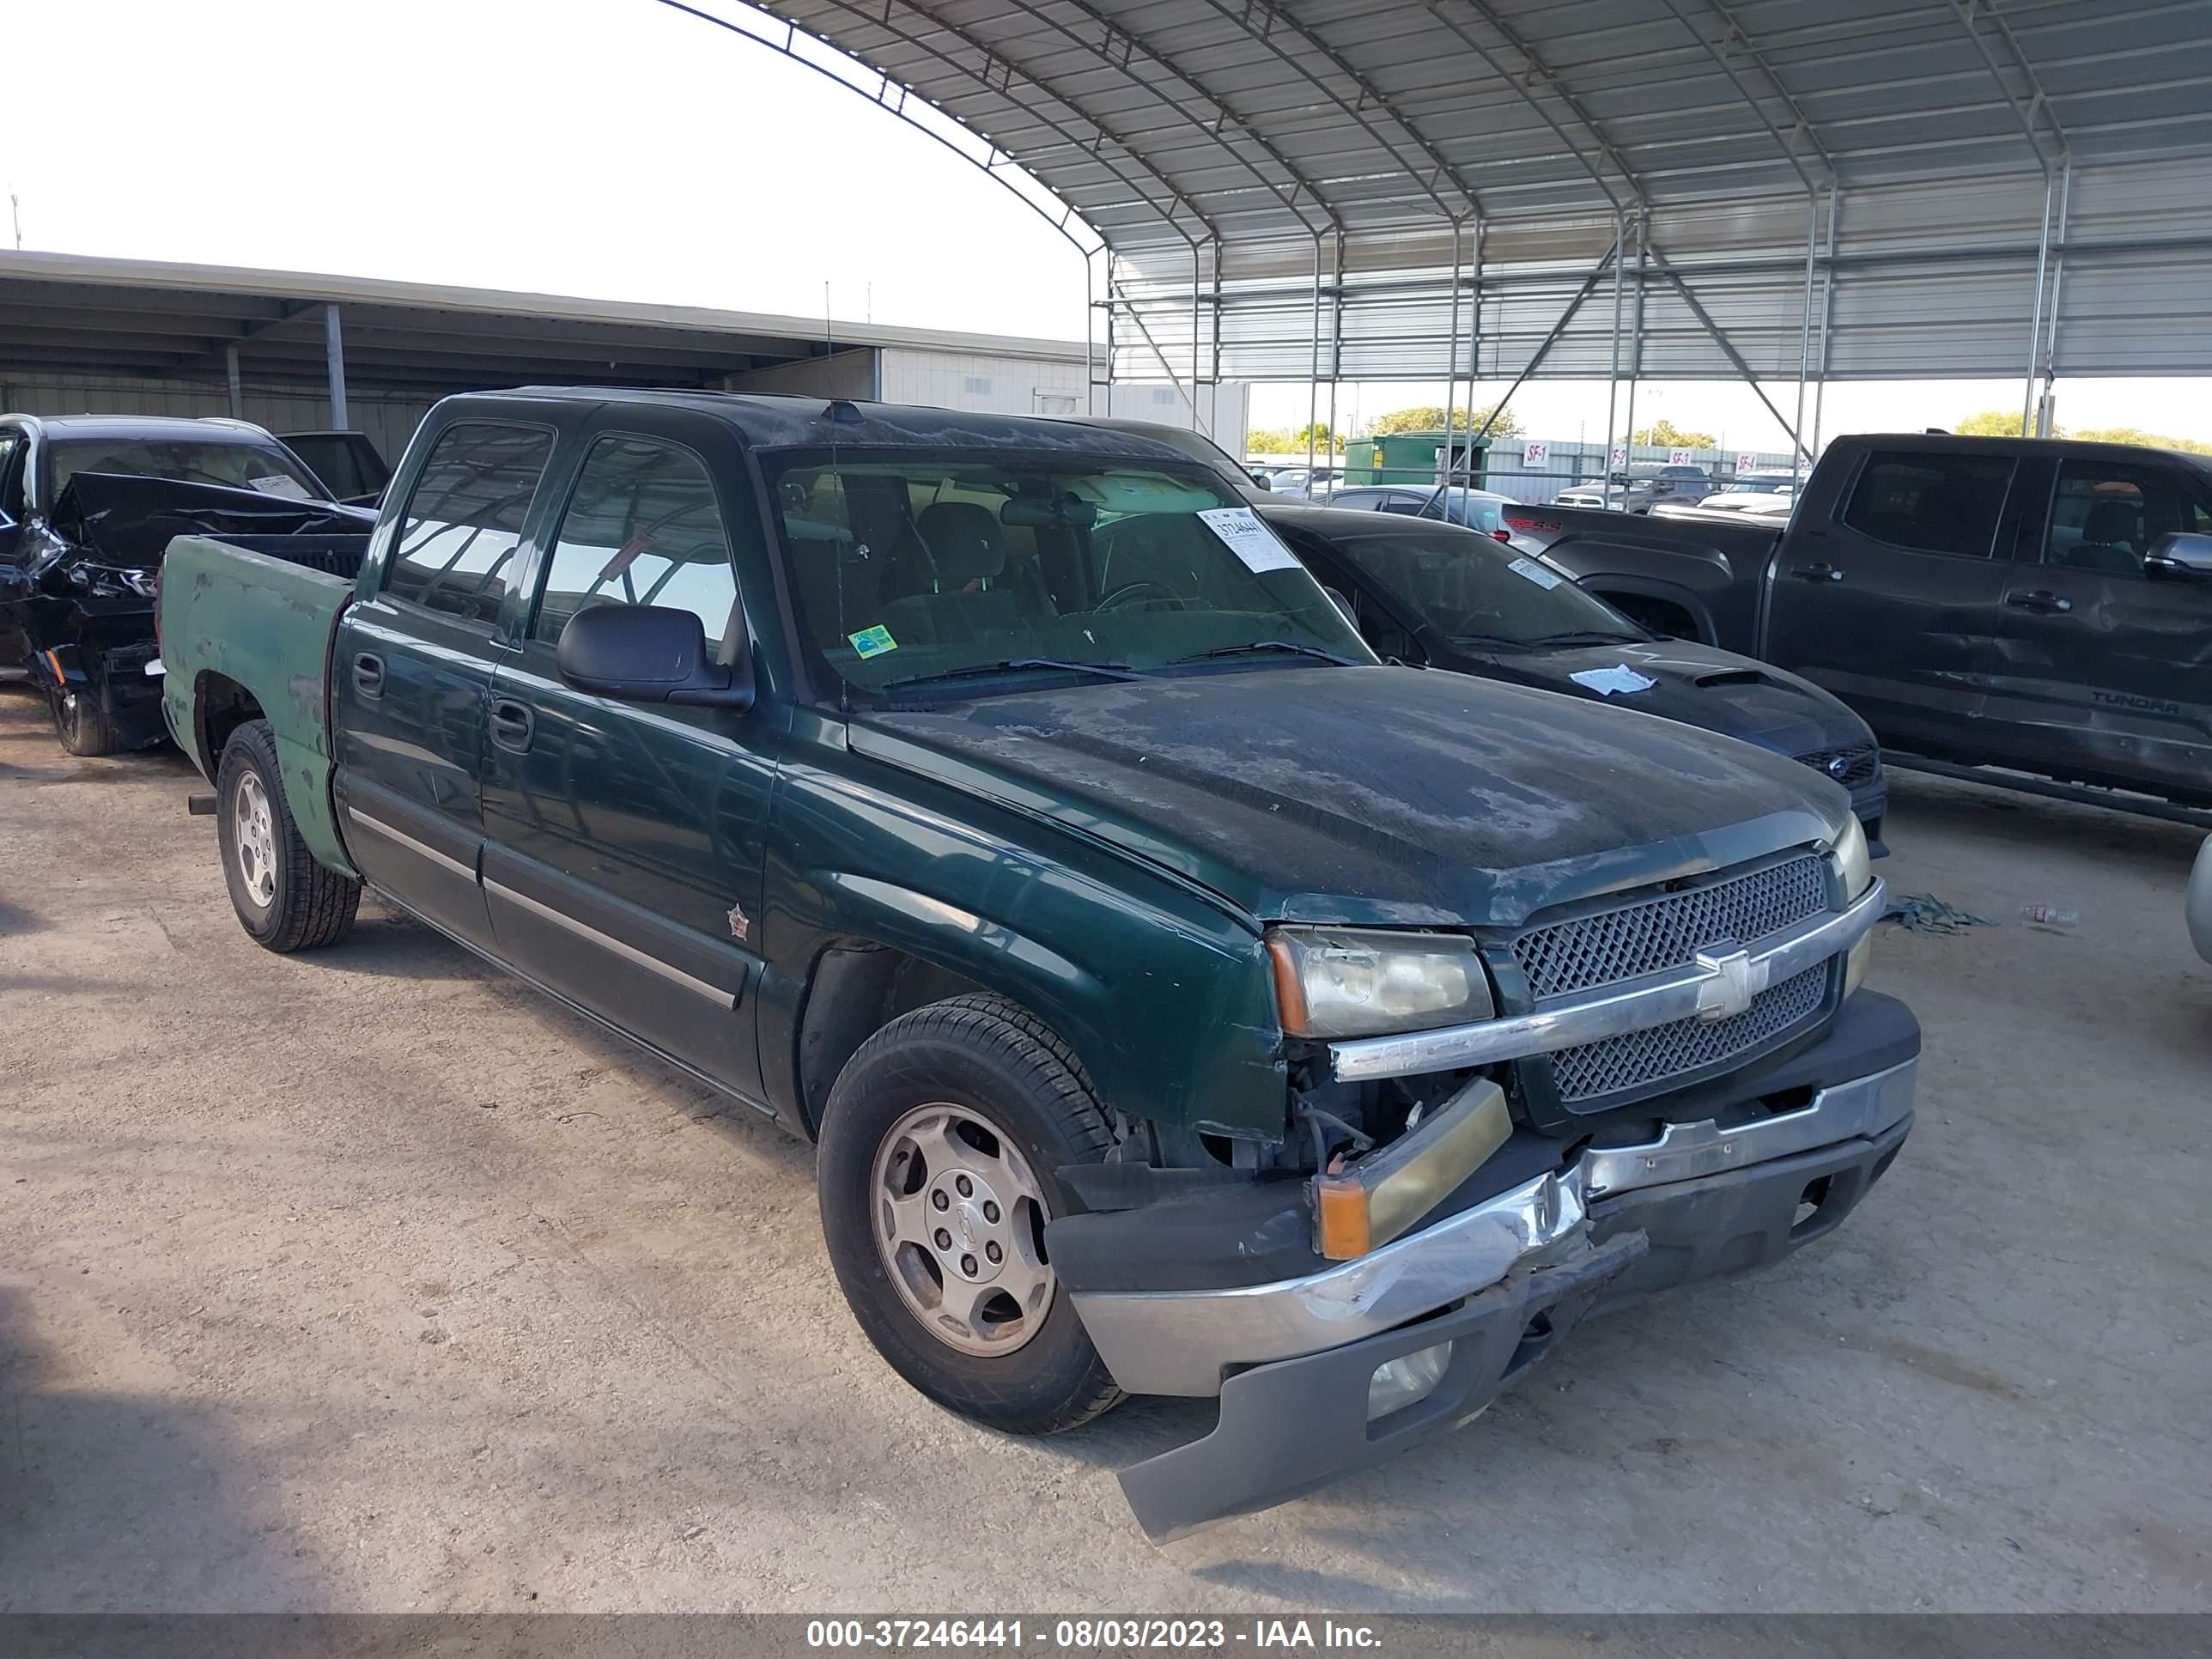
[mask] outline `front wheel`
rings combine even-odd
[[[256,720],[238,726],[224,746],[216,776],[218,837],[226,881],[235,912],[248,934],[266,949],[284,953],[333,944],[350,928],[357,913],[362,883],[319,864],[300,834],[283,791],[273,732],[265,720]]]
[[[945,1407],[1003,1431],[1038,1435],[1074,1427],[1112,1407],[1121,1396],[1054,1274],[1044,1237],[1048,1222],[1074,1207],[1056,1172],[1069,1164],[1101,1162],[1110,1145],[1104,1115],[1073,1054],[1050,1030],[1010,1001],[981,995],[954,998],[902,1015],[868,1040],[841,1073],[826,1106],[818,1164],[818,1191],[826,1240],[842,1288],[870,1342],[915,1389]]]

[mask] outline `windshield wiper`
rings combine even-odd
[[[1358,665],[1352,659],[1311,645],[1278,640],[1266,640],[1216,647],[1174,659],[1174,664],[1185,664],[1257,653],[1285,653],[1312,657],[1339,665]]]
[[[1452,643],[1459,645],[1475,645],[1519,651],[1525,651],[1532,648],[1531,641],[1521,638],[1496,635],[1477,633],[1451,635]]]
[[[1034,658],[1026,658],[966,665],[894,679],[875,689],[882,693],[918,684],[1015,672],[1047,670],[1094,676],[1103,679],[1125,682],[1143,678],[1126,664],[1077,662]]]

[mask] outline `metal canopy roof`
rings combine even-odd
[[[428,393],[557,379],[609,386],[720,386],[723,377],[862,346],[916,346],[1067,361],[1081,349],[1071,343],[1009,338],[665,305],[611,301],[379,280],[38,252],[0,252],[0,375],[72,373],[222,380],[227,349],[235,348],[257,381],[320,384],[328,372],[325,305],[340,308],[345,374],[356,388]]]
[[[2212,373],[2212,287],[2200,279],[2212,232],[2212,37],[2206,0],[661,0],[807,62],[1006,177],[1012,161],[1050,193],[1039,210],[1103,240],[1109,376],[1168,372],[1189,380],[1510,379],[1521,374],[1785,378]]]
[[[2196,0],[782,0],[764,9],[840,46],[987,137],[1067,201],[1118,250],[1370,230],[1462,215],[1493,220],[1892,182],[1934,172],[1956,175],[2212,149],[2212,33]]]

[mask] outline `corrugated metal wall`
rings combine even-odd
[[[881,397],[886,401],[1014,415],[1078,416],[1086,412],[1085,369],[1083,362],[895,348],[884,349]],[[1190,404],[1184,392],[1170,383],[1133,378],[1110,387],[1109,406],[1097,412],[1177,426],[1190,424]],[[1230,448],[1240,448],[1247,424],[1249,388],[1240,383],[1199,386],[1196,394],[1200,429],[1225,437]],[[1127,366],[1139,377],[1148,369],[1157,374],[1158,359],[1144,359]]]
[[[139,380],[81,374],[13,373],[0,361],[0,410],[48,416],[90,413],[195,417],[228,414],[227,389],[222,384],[166,380]],[[396,463],[410,434],[434,399],[355,392],[348,397],[349,425],[368,434],[388,461]],[[328,430],[331,416],[325,396],[319,391],[258,386],[248,381],[244,388],[243,416],[275,432]]]
[[[1839,195],[1833,261],[1826,257],[1826,198],[1765,197],[1668,205],[1652,212],[1641,283],[1631,232],[1623,308],[1623,373],[1633,366],[1640,289],[1643,374],[1651,378],[1735,378],[1739,372],[1666,272],[1668,266],[1759,379],[1795,380],[1802,354],[1819,362],[1824,290],[1830,287],[1828,379],[2020,377],[2027,374],[2046,181],[2039,171],[1857,187]],[[1158,373],[1158,351],[1185,373],[1195,356],[1204,374],[1240,380],[1445,380],[1454,358],[1467,375],[1470,311],[1479,310],[1472,365],[1479,380],[1509,380],[1526,368],[1614,240],[1610,216],[1584,216],[1486,226],[1477,288],[1472,232],[1462,235],[1459,325],[1453,326],[1450,232],[1440,224],[1350,238],[1341,253],[1323,240],[1318,304],[1311,242],[1231,247],[1222,264],[1218,308],[1208,263],[1204,305],[1193,315],[1188,254],[1148,251],[1118,261],[1119,286],[1146,325],[1116,327],[1115,378]],[[2057,307],[2056,368],[2060,376],[2212,375],[2211,168],[2197,160],[2075,169],[2063,242],[2054,232],[2045,293]],[[1537,372],[1548,378],[1605,378],[1613,361],[1613,279],[1608,270],[1584,301]],[[1806,337],[1808,229],[1817,244],[1809,351]]]

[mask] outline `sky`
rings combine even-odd
[[[1082,337],[1083,258],[1050,224],[971,163],[816,70],[651,0],[380,0],[374,6],[295,0],[0,0],[0,33],[16,64],[80,65],[37,81],[80,112],[64,125],[45,120],[0,152],[0,190],[13,194],[24,248],[400,279],[813,316],[828,308],[841,319],[1066,339]],[[1827,391],[1822,432],[1949,425],[1977,410],[2020,408],[2020,381],[1837,384]],[[2061,381],[2057,418],[2069,428],[2121,425],[2212,441],[2212,401],[2203,381]],[[1778,449],[1787,441],[1747,388],[1720,383],[1644,384],[1636,415],[1715,433],[1728,448]],[[1513,402],[1524,432],[1562,441],[1604,436],[1602,384],[1534,381]],[[1441,384],[1339,388],[1339,429],[1392,409],[1443,401]],[[1304,384],[1254,388],[1254,426],[1304,425],[1310,395]],[[1788,410],[1795,382],[1768,392]]]

